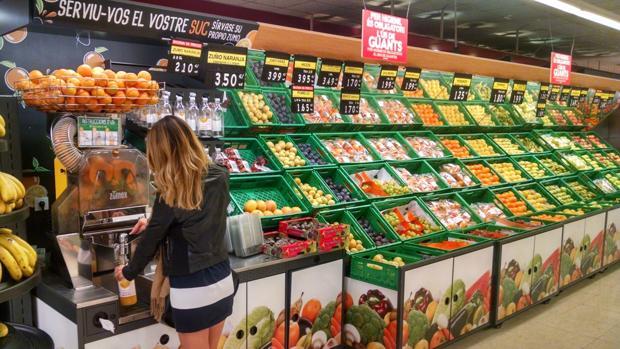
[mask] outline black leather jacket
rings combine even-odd
[[[204,203],[201,209],[191,211],[170,207],[157,195],[153,208],[151,218],[145,231],[141,233],[141,238],[129,263],[123,270],[124,277],[129,280],[133,280],[146,266],[153,258],[159,245],[164,243],[164,256],[163,263],[165,275],[183,275],[192,273],[227,260],[228,256],[225,240],[227,209],[230,201],[228,179],[228,172],[222,167],[213,164],[208,167],[208,174],[204,180]]]

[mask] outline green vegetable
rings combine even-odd
[[[528,272],[531,276],[531,280],[530,285],[534,285],[538,280],[542,274],[542,258],[540,254],[536,254],[532,259],[529,264],[528,267]]]
[[[433,322],[437,322],[440,316],[443,315],[448,319],[452,318],[463,306],[465,302],[465,285],[463,281],[458,278],[445,292],[438,305],[434,317]]]
[[[586,233],[582,239],[580,246],[580,251],[583,253],[585,253],[590,250],[591,241],[590,240],[590,236],[587,234]]]
[[[512,279],[508,278],[504,278],[502,282],[503,292],[502,304],[505,308],[506,307],[512,302],[513,302],[514,297],[517,293],[517,287],[515,283]]]
[[[353,306],[348,309],[346,315],[346,323],[354,326],[359,331],[362,344],[367,344],[371,342],[378,342],[383,343],[383,331],[385,327],[385,322],[378,314],[365,304],[357,306]]]
[[[570,275],[574,272],[575,266],[569,255],[564,252],[561,254],[561,258],[560,269],[562,280],[566,275]]]
[[[428,317],[423,313],[417,310],[412,310],[409,314],[407,321],[409,326],[409,331],[408,346],[413,347],[419,340],[423,339],[429,327]]]
[[[336,307],[336,302],[332,301],[325,306],[320,312],[315,321],[312,327],[312,333],[315,333],[319,331],[324,331],[329,339],[335,334],[332,335],[330,330],[331,320],[334,314]]]
[[[247,343],[247,349],[258,349],[271,341],[275,328],[275,321],[273,312],[267,307],[260,306],[253,309],[249,315],[241,320],[228,337],[224,345],[223,349],[246,349],[246,341]]]
[[[605,242],[604,247],[606,256],[614,255],[616,253],[617,247],[612,234],[606,234],[605,237]]]

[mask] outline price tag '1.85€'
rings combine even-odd
[[[244,88],[245,74],[247,59],[247,48],[220,45],[210,44],[206,55],[205,74],[205,83],[212,88],[227,88],[240,89]]]

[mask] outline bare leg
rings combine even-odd
[[[210,349],[209,342],[210,338],[209,337],[209,328],[195,332],[187,333],[178,333],[181,345],[180,348],[185,349]]]
[[[224,321],[221,321],[221,322],[215,325],[208,329],[209,331],[209,349],[217,349],[218,344],[224,325]]]

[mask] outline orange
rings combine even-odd
[[[60,79],[64,79],[67,74],[65,69],[57,69],[51,74],[57,77],[56,78]]]
[[[89,77],[82,77],[80,80],[80,86],[83,87],[87,88],[91,88],[95,86],[95,81],[93,78]]]
[[[118,79],[117,78],[116,82],[120,90],[121,89],[125,89],[125,84],[124,80]]]
[[[155,96],[151,96],[149,101],[148,103],[149,105],[153,105],[157,104],[159,100],[158,96],[154,95]]]
[[[127,73],[125,76],[125,83],[127,87],[132,87],[136,86],[137,76],[135,73]]]
[[[128,99],[134,99],[140,96],[140,92],[135,88],[131,87],[126,90],[126,95]]]
[[[92,67],[92,72],[93,76],[96,74],[100,74],[104,73],[104,69],[100,67],[94,67],[93,69]]]
[[[150,82],[149,91],[149,95],[153,96],[156,95],[159,89],[159,86],[157,82],[153,80],[151,81]]]
[[[102,96],[98,96],[98,98],[97,100],[99,104],[107,105],[112,104],[112,97],[107,94],[104,92]]]
[[[140,93],[139,97],[136,101],[137,104],[139,105],[143,105],[147,104],[147,103],[150,99],[150,98],[146,92],[141,92],[143,93]]]
[[[266,208],[267,210],[272,212],[276,210],[277,209],[277,205],[275,201],[271,200],[267,200],[269,201],[266,201]]]
[[[96,87],[90,91],[92,96],[97,97],[97,98],[106,95],[106,94],[103,88],[99,87]]]
[[[77,73],[81,75],[83,77],[88,77],[92,76],[92,69],[89,65],[85,64],[81,64],[77,69]]]
[[[80,79],[76,78],[77,77],[72,77],[68,79],[67,80],[67,84],[71,84],[77,87],[79,87],[81,83]]]
[[[108,79],[106,74],[102,72],[96,72],[98,73],[93,73],[93,77],[97,86],[106,87],[108,83]]]
[[[127,112],[131,110],[133,106],[133,103],[129,100],[125,100],[121,108],[122,111]]]
[[[150,81],[152,79],[151,74],[147,71],[141,70],[137,75],[137,77],[145,80]]]
[[[62,90],[63,94],[68,95],[74,95],[77,93],[77,89],[75,85],[69,82],[62,88]]]
[[[116,79],[125,79],[125,77],[127,73],[124,71],[119,71],[114,75],[116,75]]]
[[[90,99],[90,94],[86,91],[82,89],[79,89],[77,92],[76,102],[79,104],[87,104]]]
[[[109,79],[115,79],[116,77],[116,73],[113,73],[115,72],[109,69],[105,69],[104,72],[108,78]]]
[[[145,79],[140,78],[137,80],[136,87],[141,90],[145,90],[149,88],[150,86],[150,82],[145,80]]]
[[[34,80],[42,78],[44,76],[41,71],[37,70],[33,70],[29,72],[28,75],[31,80]]]
[[[105,92],[111,95],[115,95],[118,91],[119,89],[118,84],[116,80],[113,80],[109,81]]]
[[[126,96],[125,97],[125,92],[121,91],[118,91],[112,98],[112,103],[116,105],[121,105],[125,102]]]

